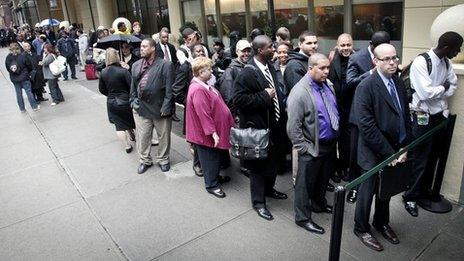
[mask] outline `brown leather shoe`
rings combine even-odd
[[[382,235],[385,239],[387,239],[390,243],[395,244],[399,244],[400,242],[397,235],[396,234],[389,225],[385,225],[380,227],[375,227]]]
[[[355,231],[355,233],[361,241],[364,244],[368,247],[376,251],[381,251],[384,249],[382,245],[372,234],[368,232],[364,233],[356,233]]]

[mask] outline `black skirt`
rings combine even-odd
[[[115,125],[117,131],[123,131],[128,130],[135,129],[135,124],[131,108],[128,101],[126,102],[122,102],[118,99],[108,99],[107,104],[107,110],[108,114],[109,122]]]

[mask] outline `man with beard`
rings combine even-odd
[[[138,174],[142,174],[153,165],[153,160],[150,153],[153,129],[155,129],[159,137],[159,145],[157,158],[157,162],[163,172],[169,171],[170,167],[169,157],[171,141],[172,112],[173,100],[172,90],[174,66],[171,62],[165,60],[161,57],[156,57],[155,52],[155,41],[150,38],[146,38],[141,42],[140,52],[142,58],[133,64],[132,73],[131,95],[130,99],[136,125],[137,135],[137,149],[140,156],[140,165],[138,169]]]

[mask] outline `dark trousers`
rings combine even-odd
[[[68,61],[67,64],[69,66],[71,73],[71,77],[76,77],[76,75],[75,62],[73,61]],[[68,69],[66,65],[66,69],[62,74],[63,78],[68,79]]]
[[[307,221],[311,220],[311,211],[314,210],[320,211],[327,206],[327,201],[325,197],[327,186],[330,178],[333,174],[335,170],[335,146],[333,145],[328,146],[320,145],[321,151],[321,156],[313,157],[310,155],[298,155],[298,170],[295,185],[295,198],[294,203],[295,221]]]
[[[44,88],[40,88],[36,89],[32,89],[32,92],[36,101],[40,101],[43,100],[44,96],[43,98],[43,92]]]
[[[195,144],[196,150],[198,154],[198,158],[200,162],[203,172],[206,190],[214,190],[218,188],[219,184],[218,180],[219,176],[221,159],[221,153],[222,153],[220,149],[213,148]]]
[[[353,180],[360,176],[361,172],[361,170],[357,162],[358,139],[358,136],[359,132],[357,126],[352,124],[349,124],[350,132],[350,148],[349,169],[349,178],[351,182]],[[357,190],[357,187],[353,188]]]
[[[355,221],[354,231],[359,233],[363,233],[370,232],[371,228],[369,222],[370,215],[373,198],[376,194],[378,190],[378,185],[379,179],[377,174],[372,176],[364,182],[359,185],[358,193],[358,197],[356,202],[355,215],[354,219]],[[384,200],[380,200],[376,195],[374,218],[372,223],[374,227],[380,227],[389,224],[389,208],[390,198]],[[368,171],[362,170],[362,174]]]
[[[408,190],[404,193],[403,197],[405,201],[414,201],[420,198],[426,198],[430,195],[430,191],[432,186],[435,174],[435,170],[438,162],[438,157],[443,149],[444,149],[442,145],[444,140],[446,140],[446,129],[442,129],[433,136],[420,144],[410,152],[410,155],[413,166],[413,172]],[[416,114],[413,114],[412,130],[413,139],[417,139],[431,129],[446,119],[441,113],[434,115],[430,115],[429,120],[429,124],[425,126],[417,125],[417,118]]]
[[[59,87],[58,82],[58,78],[53,78],[55,79],[49,79],[47,80],[49,89],[50,90],[50,94],[52,98],[53,102],[57,103],[65,101],[64,100],[64,98],[60,88]]]
[[[271,194],[274,188],[276,177],[275,175],[264,175],[260,173],[251,172],[249,177],[250,179],[250,187],[252,206],[258,208],[266,207],[266,203],[265,196]]]
[[[339,135],[338,140],[337,146],[338,150],[337,169],[337,171],[347,170],[350,166],[350,150],[351,130],[351,126],[347,123],[340,125]]]

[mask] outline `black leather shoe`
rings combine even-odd
[[[203,177],[203,172],[200,166],[193,166],[193,168],[195,175],[199,177]]]
[[[352,204],[356,202],[357,198],[357,190],[353,189],[354,190],[350,190],[347,196],[346,202],[347,201],[348,203],[352,203]]]
[[[211,190],[207,190],[208,192],[209,193],[219,198],[223,198],[227,196],[226,195],[221,188],[216,188],[218,189]]]
[[[335,188],[334,185],[333,185],[330,183],[328,183],[327,188],[326,190],[330,192],[334,192]]]
[[[147,171],[147,169],[151,167],[153,165],[147,165],[142,163],[138,168],[137,172],[138,174],[142,174]]]
[[[274,219],[272,215],[268,209],[264,207],[262,208],[255,208],[255,209],[259,216],[263,218],[264,219],[269,220],[269,221]]]
[[[355,231],[356,236],[360,239],[363,244],[364,244],[368,247],[376,251],[381,251],[384,249],[382,245],[372,234],[368,232],[364,233],[356,233]]]
[[[333,207],[329,205],[326,205],[326,207],[321,209],[322,208],[318,208],[316,209],[312,208],[311,211],[315,213],[327,213],[331,214],[333,211]]]
[[[170,164],[168,163],[166,164],[160,165],[160,168],[162,172],[166,172],[170,170]]]
[[[125,149],[126,153],[128,153],[128,154],[132,152],[133,148],[131,145],[130,147],[126,148]]]
[[[317,224],[312,221],[300,222],[302,221],[296,221],[295,223],[299,226],[305,229],[310,232],[320,234],[324,234],[325,232],[324,228],[321,227]]]
[[[416,217],[418,216],[418,208],[416,202],[412,201],[406,201],[405,204],[405,208],[406,210],[411,216]]]
[[[375,227],[382,235],[385,239],[387,239],[390,243],[395,244],[399,244],[400,242],[397,235],[396,234],[389,225],[385,225],[380,227]]]
[[[240,168],[241,173],[247,177],[249,177],[250,173],[250,172],[247,168],[241,167]]]
[[[288,198],[287,194],[277,191],[278,190],[273,189],[272,193],[268,195],[265,196],[276,199],[282,199],[280,200],[286,199]]]
[[[176,114],[174,114],[171,116],[173,121],[177,122],[181,121],[180,120]]]
[[[231,178],[228,176],[219,176],[218,178],[218,182],[221,184],[226,183],[231,181]]]
[[[155,143],[152,142],[151,146],[158,146],[159,144],[159,142],[155,142]]]

